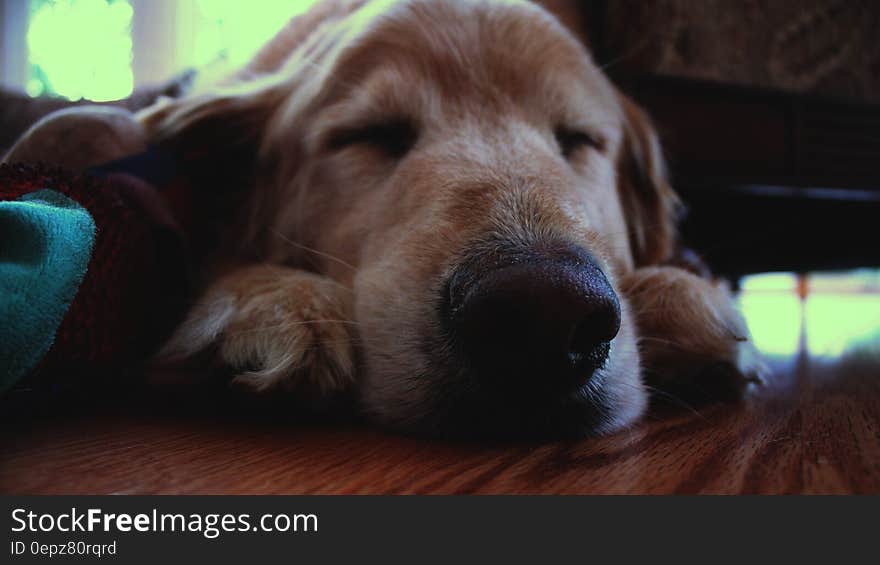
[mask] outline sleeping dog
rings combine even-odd
[[[211,242],[200,298],[160,354],[161,362],[172,365],[208,353],[255,391],[317,398],[354,392],[373,421],[399,429],[438,435],[582,435],[614,432],[636,421],[645,411],[649,390],[696,382],[707,387],[731,371],[745,383],[762,371],[746,327],[725,286],[676,266],[678,198],[667,182],[658,139],[645,113],[611,84],[578,41],[541,7],[521,0],[326,0],[292,21],[235,76],[182,99],[161,103],[133,117],[128,134],[186,156],[190,177],[219,186],[226,213],[206,238]]]

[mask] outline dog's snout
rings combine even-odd
[[[491,268],[486,272],[465,277],[469,282],[451,292],[450,321],[454,337],[470,368],[483,383],[488,380],[495,385],[528,393],[542,390],[564,392],[583,386],[606,361],[612,339],[617,335],[620,325],[620,306],[616,295],[601,269],[587,252],[577,249],[571,253],[531,253],[505,265]]]

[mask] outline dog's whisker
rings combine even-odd
[[[314,254],[333,261],[346,267],[354,271],[358,269],[349,263],[339,258],[332,255],[307,246],[294,241],[289,238],[274,228],[270,228],[270,231],[287,243],[294,247]]]
[[[660,397],[664,398],[685,409],[702,420],[707,420],[705,416],[701,413],[692,405],[680,397],[672,393],[661,388],[644,383],[637,385],[626,382],[620,382],[619,385],[635,390],[643,390]]]
[[[639,308],[638,306],[632,308],[633,312],[636,316],[640,316],[649,315],[660,313],[668,313],[675,308],[673,307],[675,306],[665,307]]]
[[[353,288],[346,285],[340,282],[329,277],[325,277],[325,282],[329,282],[335,286],[339,289],[347,292],[352,294],[355,292]]]
[[[653,336],[639,336],[637,341],[641,342],[645,341],[665,345],[676,346],[681,344],[672,340],[665,339]]]
[[[237,335],[292,328],[298,326],[329,323],[336,324],[343,324],[359,326],[360,324],[354,321],[337,319],[320,319],[316,320],[296,321],[253,328],[223,332],[227,335]]]

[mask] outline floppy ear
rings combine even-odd
[[[205,174],[213,171],[216,178],[227,178],[224,174],[237,170],[244,171],[253,165],[267,122],[281,101],[278,90],[249,83],[243,83],[235,86],[222,86],[202,94],[176,100],[163,100],[135,115],[144,128],[150,143],[176,156],[184,174]]]
[[[253,188],[264,181],[260,171],[262,163],[259,154],[266,125],[280,102],[273,90],[246,84],[234,88],[228,87],[179,100],[164,101],[139,113],[137,117],[146,132],[149,144],[170,156],[175,161],[175,186],[182,187],[171,191],[180,201],[176,206],[184,216],[180,219],[187,229],[196,255],[201,256],[213,247],[237,243],[239,248],[256,249],[255,242],[258,234],[252,227],[261,224],[255,221],[262,207],[258,200],[264,192]],[[224,241],[232,233],[245,234],[238,242]],[[242,229],[230,229],[233,224]]]
[[[766,369],[749,337],[748,329],[726,285],[712,280],[707,267],[691,252],[680,247],[676,239],[676,222],[682,204],[668,182],[658,137],[647,115],[631,99],[619,94],[625,117],[624,144],[619,159],[619,185],[636,269],[621,277],[620,290],[628,299],[639,332],[639,348],[647,383],[693,400],[705,400],[739,393],[747,382],[760,380]]]
[[[230,173],[248,171],[257,156],[270,119],[291,92],[294,82],[301,82],[301,76],[321,69],[322,58],[338,43],[344,29],[338,25],[364,5],[367,0],[324,0],[302,14],[295,16],[272,38],[257,53],[244,67],[199,94],[175,100],[165,98],[136,115],[152,143],[178,156],[188,173],[210,171],[216,179],[236,179],[239,175],[229,177]]]
[[[658,136],[648,116],[637,104],[624,94],[618,93],[624,115],[624,140],[618,163],[618,187],[625,214],[632,255],[636,267],[663,263],[672,258],[676,245],[677,220],[681,209],[681,201],[669,184]]]
[[[364,4],[365,0],[326,0],[293,19],[266,44],[246,66],[225,80],[199,94],[176,100],[163,100],[137,114],[150,143],[175,157],[178,164],[178,172],[188,185],[199,216],[217,224],[213,230],[201,224],[193,230],[209,241],[218,234],[242,231],[228,229],[229,222],[238,220],[244,229],[241,245],[258,248],[261,227],[267,225],[272,206],[273,161],[281,158],[270,151],[267,141],[293,93],[322,67],[321,62],[338,42],[344,29],[340,24]],[[285,145],[283,158],[287,166],[295,161],[295,148]]]

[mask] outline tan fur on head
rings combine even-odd
[[[207,277],[204,296],[165,351],[172,358],[216,344],[223,363],[248,371],[243,378],[260,390],[309,383],[326,392],[356,385],[368,413],[378,421],[399,427],[437,430],[464,393],[438,312],[445,282],[466,259],[567,242],[591,253],[620,297],[621,329],[611,344],[609,358],[571,409],[587,411],[579,431],[609,432],[634,422],[646,407],[641,361],[673,368],[696,357],[740,363],[736,338],[748,336],[726,292],[670,267],[652,267],[672,260],[678,199],[667,182],[659,142],[647,116],[608,82],[580,44],[550,15],[529,2],[493,0],[328,1],[290,23],[242,73],[216,88],[142,113],[139,117],[154,141],[183,155],[188,174],[197,181],[208,179],[242,198],[221,240],[214,254],[225,275]],[[644,347],[644,336],[678,335],[683,355],[669,360]],[[682,340],[683,331],[700,332],[702,341]]]

